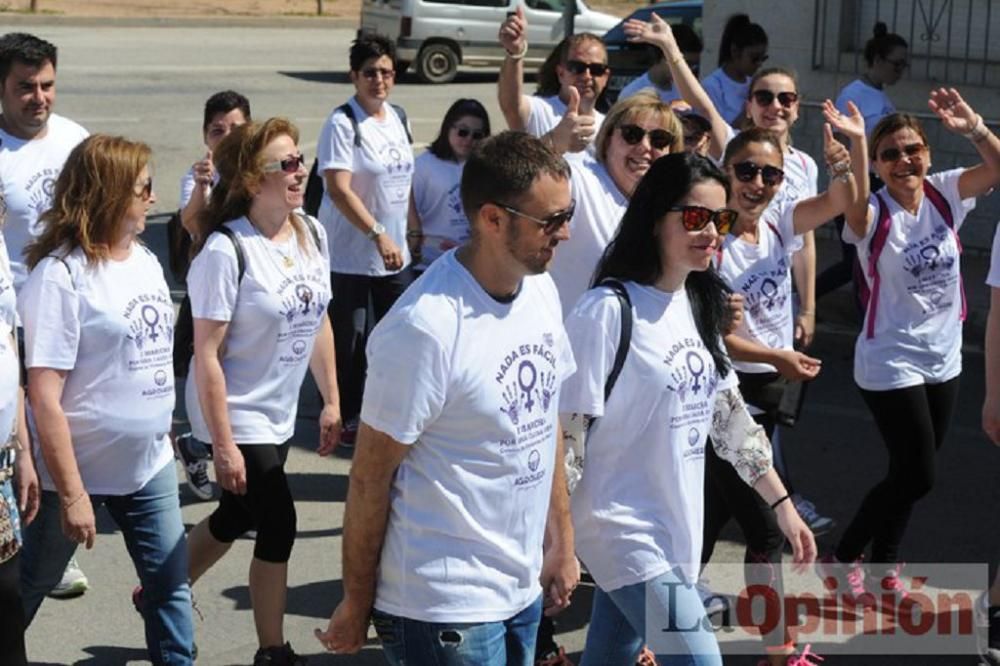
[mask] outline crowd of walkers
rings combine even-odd
[[[288,567],[296,536],[296,503],[285,470],[307,369],[321,394],[317,454],[353,453],[343,529],[343,596],[317,638],[325,649],[346,655],[361,649],[373,624],[389,664],[568,665],[550,618],[569,606],[583,568],[596,587],[582,664],[722,664],[708,616],[718,598],[702,575],[725,523],[734,517],[746,541],[745,579],[781,598],[784,548],[856,602],[876,604],[909,596],[901,565],[908,522],[931,487],[957,399],[965,309],[958,231],[977,199],[1000,184],[1000,141],[956,89],[931,90],[927,104],[945,129],[969,140],[981,162],[932,174],[928,136],[916,117],[896,111],[885,91],[908,66],[908,44],[878,23],[864,51],[867,71],[823,105],[822,163],[791,144],[801,100],[795,71],[768,65],[768,34],[745,14],[731,17],[721,37],[718,68],[699,81],[700,36],[659,19],[627,21],[626,36],[655,50],[656,62],[603,114],[598,108],[610,75],[604,43],[591,33],[565,38],[541,68],[537,95],[524,92],[527,19],[519,9],[500,25],[499,103],[507,129],[495,134],[483,103],[463,97],[449,106],[434,140],[416,157],[406,111],[390,101],[397,74],[395,44],[379,34],[360,35],[349,48],[349,76],[355,92],[323,123],[312,173],[299,148],[299,129],[286,118],[253,119],[248,98],[225,90],[206,100],[202,132],[206,152],[182,178],[171,268],[188,293],[176,309],[159,262],[140,240],[155,201],[149,146],[126,138],[95,134],[54,113],[57,47],[25,32],[0,36],[0,365],[0,619],[0,664],[27,664],[24,635],[45,596],[79,593],[89,585],[73,554],[95,544],[97,510],[104,506],[120,529],[139,580],[131,601],[142,618],[153,664],[188,664],[197,657],[192,588],[240,536],[254,536],[248,586],[258,642],[254,666],[304,664],[284,636]],[[851,282],[862,323],[854,352],[854,377],[887,452],[886,475],[865,494],[833,551],[819,556],[814,537],[836,526],[793,481],[781,444],[782,426],[795,422],[805,384],[822,373],[822,359],[810,355],[818,296]],[[1000,444],[1000,234],[988,282],[994,294],[987,330],[984,430]],[[795,639],[796,617],[786,617],[761,632],[762,665],[810,666],[823,659]],[[218,506],[189,531],[181,520],[176,457],[195,495]],[[983,658],[1000,665],[1000,580],[976,604],[992,631]],[[837,225],[844,258],[817,278],[814,229]],[[651,621],[677,630],[647,636]]]

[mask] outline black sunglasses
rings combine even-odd
[[[305,165],[305,157],[301,154],[277,161],[266,163],[263,167],[263,172],[274,172],[281,171],[292,174],[297,172],[301,166]]]
[[[763,107],[771,106],[776,97],[783,108],[789,108],[797,102],[799,97],[797,93],[793,92],[781,92],[776,94],[768,90],[759,90],[752,93],[751,96],[756,103]]]
[[[669,212],[680,212],[683,226],[687,231],[701,231],[707,226],[709,222],[713,222],[717,232],[721,235],[726,235],[738,218],[738,214],[735,210],[724,208],[713,210],[701,206],[689,205],[669,208]]]
[[[626,124],[619,127],[620,132],[623,139],[628,145],[635,145],[641,142],[645,136],[649,136],[650,145],[657,150],[662,150],[672,145],[675,139],[675,135],[665,129],[659,129],[647,130],[639,126],[632,124]]]
[[[914,143],[904,146],[902,150],[894,147],[882,150],[879,154],[879,159],[884,162],[895,162],[901,159],[904,154],[911,158],[920,156],[926,148],[926,145],[922,143]]]
[[[395,70],[387,68],[372,67],[370,68],[366,68],[361,71],[362,76],[367,79],[373,80],[379,75],[385,80],[393,79],[395,75]]]
[[[457,126],[453,126],[459,138],[466,138],[471,135],[472,139],[477,141],[483,139],[485,136],[485,132],[481,130],[475,130],[462,126]]]
[[[575,211],[575,201],[571,201],[570,205],[567,209],[555,213],[544,218],[538,218],[527,214],[515,208],[498,202],[494,202],[495,205],[508,212],[513,215],[522,217],[532,221],[541,226],[543,231],[547,235],[552,235],[558,232],[560,228],[571,220]]]
[[[148,177],[139,187],[139,191],[134,193],[143,200],[147,200],[151,198],[153,190],[153,181],[152,177]],[[4,210],[7,207],[3,206]]]
[[[773,187],[781,184],[785,175],[782,169],[770,165],[760,166],[751,161],[746,161],[737,163],[732,166],[735,177],[742,182],[749,182],[756,178],[757,174],[761,174],[762,181],[766,186]]]
[[[568,60],[565,65],[566,69],[575,75],[580,75],[589,70],[592,77],[600,77],[607,73],[609,66],[602,63],[587,63],[577,60]]]

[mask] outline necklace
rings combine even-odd
[[[281,244],[272,240],[265,236],[257,226],[251,220],[251,225],[257,233],[258,238],[265,247],[265,252],[273,264],[281,274],[285,274],[282,266],[287,269],[295,267],[296,262],[294,255],[298,254],[297,249],[297,239],[294,230],[286,240]],[[272,251],[277,253],[281,258],[280,264],[273,256]],[[292,246],[288,247],[290,241]],[[281,248],[284,244],[285,249]]]

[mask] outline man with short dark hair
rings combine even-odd
[[[8,33],[0,37],[0,194],[7,204],[6,222],[3,231],[9,254],[15,289],[18,294],[29,273],[23,257],[24,248],[40,233],[37,220],[50,207],[55,184],[66,158],[75,146],[88,136],[88,132],[75,122],[53,113],[56,91],[55,83],[57,50],[53,44],[27,33]],[[59,598],[78,596],[88,590],[88,580],[73,558],[69,563],[61,581],[48,595]]]
[[[439,663],[496,666],[533,664],[538,619],[565,607],[579,578],[569,517],[557,394],[576,366],[563,328],[559,294],[545,272],[559,243],[569,238],[568,225],[573,209],[567,163],[526,133],[506,132],[483,141],[465,164],[460,191],[472,234],[466,244],[441,256],[399,300],[373,332],[368,347],[368,374],[344,520],[343,561],[344,598],[332,615],[328,630],[316,635],[328,650],[350,653],[362,648],[371,615],[390,665]]]

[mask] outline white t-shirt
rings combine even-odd
[[[88,132],[75,122],[53,113],[48,120],[46,135],[42,138],[33,140],[20,139],[0,130],[0,183],[7,206],[7,217],[3,232],[7,243],[16,288],[19,292],[28,274],[22,255],[24,248],[42,232],[37,223],[41,214],[50,208],[56,181],[69,154],[75,146],[88,136]]]
[[[737,82],[730,78],[721,67],[708,74],[701,82],[703,87],[719,113],[731,126],[739,121],[744,115],[750,87],[750,77],[742,82]]]
[[[569,312],[583,293],[590,287],[594,272],[605,249],[613,237],[628,206],[628,200],[620,191],[603,165],[588,155],[574,161],[571,176],[571,186],[576,205],[574,216],[570,223],[570,239],[559,244],[549,271],[557,287],[564,312]]]
[[[415,208],[421,220],[424,234],[421,261],[416,267],[424,269],[451,247],[461,243],[469,237],[469,222],[465,214],[460,194],[461,175],[465,164],[450,160],[442,160],[427,150],[415,160],[412,195]]]
[[[389,518],[380,563],[375,607],[384,612],[427,622],[491,622],[509,619],[539,598],[543,535],[549,504],[556,449],[558,392],[576,366],[563,328],[558,295],[548,275],[525,277],[514,301],[504,304],[492,299],[449,250],[404,293],[372,333],[367,347],[368,371],[360,420],[410,447],[393,480]]]
[[[13,338],[17,325],[16,300],[11,269],[6,247],[2,234],[0,234],[0,451],[2,449],[13,429],[17,412],[17,404],[20,370]]]
[[[304,248],[293,233],[284,243],[275,243],[258,233],[245,216],[226,223],[240,242],[245,256],[245,274],[239,283],[235,245],[221,233],[213,233],[193,261],[187,278],[193,318],[229,322],[221,362],[226,382],[226,395],[233,438],[236,444],[282,444],[293,435],[300,388],[307,369],[316,336],[330,300],[330,275],[325,234],[312,217],[302,221],[318,227],[321,249],[317,249],[312,233],[306,228]],[[207,442],[212,440],[201,409],[193,369],[188,375],[185,398],[194,437]],[[291,258],[292,266],[286,266],[285,257]]]
[[[818,194],[818,168],[814,159],[806,153],[790,146],[788,151],[784,156],[783,169],[785,173],[784,181],[772,200],[770,208],[780,211],[789,205]]]
[[[534,136],[540,137],[554,128],[562,119],[566,112],[567,106],[557,95],[546,97],[532,95],[524,97],[528,100],[530,110],[528,120],[525,126],[525,131]],[[600,131],[605,115],[594,109],[594,137]],[[592,154],[594,149],[592,141],[587,150]]]
[[[25,331],[26,365],[67,371],[60,404],[67,418],[78,468],[88,494],[126,495],[137,491],[174,458],[168,435],[175,401],[172,363],[174,308],[161,266],[153,254],[136,242],[124,261],[105,260],[89,264],[81,248],[73,251],[63,260],[52,256],[44,258],[31,272],[20,293],[19,308]],[[36,461],[43,489],[56,490],[36,445]]]
[[[361,140],[361,147],[355,146],[355,133],[352,123],[344,112],[335,109],[322,127],[317,147],[319,174],[329,170],[351,171],[351,188],[374,219],[385,227],[386,233],[403,252],[405,266],[411,262],[405,235],[409,196],[414,165],[413,153],[404,125],[390,104],[383,104],[385,115],[381,120],[369,115],[353,97],[348,102],[353,110]],[[330,267],[333,272],[359,275],[384,276],[399,272],[387,270],[375,243],[346,219],[329,198],[324,177],[324,194],[318,216],[327,232],[329,247]]]
[[[985,283],[991,287],[1000,288],[1000,226],[998,226],[994,236],[990,258],[990,266],[988,275]]]
[[[684,288],[671,294],[630,282],[625,284],[634,308],[631,346],[613,391],[605,405],[604,386],[612,367],[620,335],[621,307],[610,289],[601,287],[588,291],[566,319],[566,327],[580,370],[563,385],[559,411],[600,416],[587,435],[587,451],[583,476],[571,499],[577,553],[602,590],[608,591],[649,580],[679,565],[691,579],[697,578],[702,547],[704,463],[705,448],[717,390],[737,386],[734,372],[720,380],[713,359],[699,337]]]
[[[861,79],[856,79],[842,89],[835,102],[837,109],[846,114],[848,113],[847,102],[852,101],[859,109],[864,117],[866,132],[870,138],[873,127],[884,117],[895,112],[896,108],[890,99],[883,90],[872,87]]]
[[[866,390],[887,390],[950,380],[961,373],[962,309],[960,262],[955,236],[927,197],[923,198],[916,217],[899,206],[884,187],[868,199],[873,220],[865,237],[860,239],[845,225],[843,241],[856,245],[866,281],[871,286],[868,268],[870,242],[878,225],[877,195],[881,195],[891,217],[889,234],[878,260],[880,283],[873,338],[867,337],[869,310],[855,346],[854,374],[857,385]],[[975,199],[960,199],[957,182],[964,170],[960,168],[931,175],[926,179],[940,191],[950,206],[957,233],[969,211],[975,207]]]
[[[623,88],[619,95],[618,100],[623,100],[631,96],[644,89],[652,89],[659,97],[661,101],[668,104],[676,100],[681,99],[681,95],[673,86],[665,89],[660,87],[652,82],[647,71],[632,81]]]
[[[802,247],[802,238],[795,234],[793,221],[796,204],[792,203],[779,210],[769,207],[758,222],[758,243],[751,243],[731,234],[724,237],[720,252],[716,257],[716,265],[721,276],[734,291],[744,296],[744,318],[735,333],[740,337],[772,349],[792,349],[794,340],[792,302],[791,256]],[[774,365],[733,360],[735,370],[750,373],[777,372]]]

